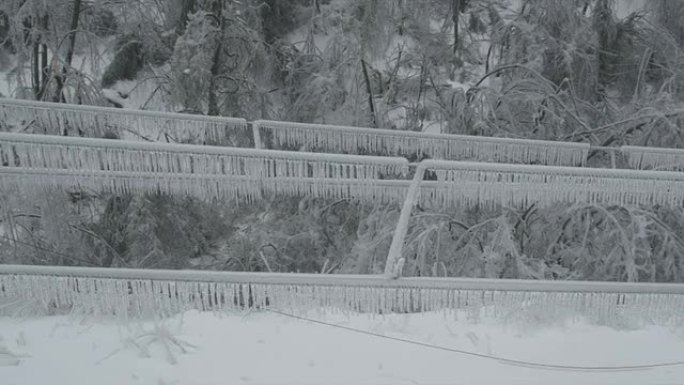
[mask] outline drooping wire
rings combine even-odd
[[[496,361],[508,365],[525,367],[533,369],[544,370],[598,372],[620,372],[646,370],[665,367],[684,366],[684,361],[678,361],[633,365],[603,366],[583,366],[556,364],[550,364],[520,360],[473,352],[402,338],[384,335],[364,330],[318,320],[292,314],[278,310],[265,308],[267,311],[290,318],[311,323],[344,330],[356,333],[426,348],[475,357],[478,358]]]

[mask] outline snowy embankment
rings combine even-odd
[[[217,384],[507,384],[676,384],[684,378],[684,365],[620,371],[554,370],[521,366],[492,359],[418,345],[266,312],[214,314],[191,311],[183,315],[157,322],[121,322],[60,316],[22,319],[0,318],[0,382],[4,385],[48,384],[53,385],[96,384],[204,385]],[[542,327],[524,327],[483,319],[475,321],[449,313],[373,316],[316,311],[308,313],[307,318],[391,337],[497,357],[549,364],[576,366],[625,366],[681,361],[684,348],[684,330],[653,327],[637,330],[619,330],[580,323]]]

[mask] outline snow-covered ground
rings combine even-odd
[[[254,312],[247,314],[212,314],[193,311],[167,320],[144,322],[85,319],[61,316],[26,319],[0,318],[0,381],[3,385],[148,384],[152,385],[269,384],[619,384],[681,384],[684,377],[684,366],[615,372],[545,370],[508,364],[493,360],[419,346],[265,312]],[[319,311],[307,314],[309,318],[385,335],[483,354],[542,363],[587,366],[614,366],[647,364],[684,359],[684,330],[654,327],[638,330],[619,330],[583,324],[547,327],[520,327],[486,319],[473,323],[464,318],[442,313],[378,316],[343,314]]]

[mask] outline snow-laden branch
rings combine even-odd
[[[430,158],[454,160],[470,160],[491,162],[534,163],[553,165],[581,166],[585,165],[590,146],[586,143],[565,142],[442,134],[395,130],[272,121],[261,120],[253,123],[261,134],[269,133],[275,144],[302,147],[311,149],[319,147],[329,152],[348,153],[368,153],[401,156],[408,156],[416,154],[420,157],[426,156]]]
[[[193,140],[201,142],[212,141],[221,141],[228,134],[236,132],[249,135],[246,119],[138,110],[133,110],[81,105],[76,105],[12,99],[0,99],[0,120],[7,122],[33,122],[47,134],[77,136],[82,135],[98,137],[114,134],[119,137],[126,137],[125,133],[132,131],[143,137],[161,138],[164,134],[173,137],[176,141]]]
[[[629,318],[633,322],[676,324],[684,319],[684,285],[674,284],[511,280],[499,279],[433,278],[403,278],[391,280],[378,276],[257,273],[64,267],[0,265],[0,301],[7,302],[21,301],[26,307],[34,306],[46,312],[52,309],[69,309],[73,312],[128,316],[179,312],[190,309],[211,310],[257,307],[300,311],[324,307],[355,311],[379,313],[430,311],[453,309],[467,309],[478,313],[485,310],[508,317],[513,313],[539,311],[547,316],[568,317],[584,316],[589,320],[608,324]]]

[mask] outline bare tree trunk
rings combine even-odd
[[[208,93],[208,115],[219,116],[220,112],[218,105],[218,101],[216,79],[220,73],[221,63],[222,39],[217,37],[217,43],[212,60],[212,65],[210,70],[212,79],[209,86]],[[223,6],[221,1],[216,0],[212,5],[212,11],[216,18],[220,32],[220,37],[222,37],[224,33],[225,23],[222,14]]]
[[[458,51],[459,45],[459,18],[461,10],[460,5],[461,0],[452,0],[452,19],[454,26],[454,41],[453,52],[455,55]]]
[[[611,35],[612,21],[612,12],[609,0],[598,0],[594,10],[594,23],[598,36],[598,48],[597,52],[598,66],[598,78],[599,94],[601,95],[605,92],[605,88],[608,84],[610,80],[610,75],[612,56],[614,53],[611,45],[613,38]]]
[[[370,81],[369,75],[367,70],[367,66],[365,60],[361,60],[363,74],[365,79],[366,87],[368,95],[368,100],[371,118],[371,122],[373,127],[377,127],[377,122],[373,97],[372,85]]]
[[[41,87],[41,83],[40,56],[40,45],[37,41],[33,43],[32,62],[32,77],[31,77],[34,95],[35,100],[40,100]]]
[[[177,28],[177,33],[179,37],[184,34],[186,29],[188,20],[188,16],[195,11],[196,7],[196,0],[182,0],[182,6],[181,17],[179,21],[179,24]]]
[[[40,23],[39,26],[43,30],[38,40],[34,42],[33,51],[33,77],[34,95],[37,100],[43,100],[44,95],[49,81],[50,75],[48,64],[48,49],[46,44],[39,42],[43,39],[43,35],[47,33],[49,18],[47,14],[39,18]]]
[[[69,33],[69,43],[66,55],[65,63],[63,67],[60,75],[56,76],[57,89],[53,98],[54,102],[66,102],[65,98],[63,94],[64,82],[66,82],[68,67],[70,67],[72,62],[75,48],[75,44],[80,14],[82,0],[74,0],[71,23]]]

